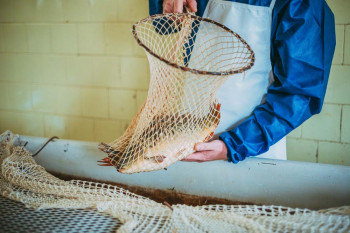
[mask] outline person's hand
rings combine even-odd
[[[182,13],[184,8],[184,6],[188,6],[191,11],[193,12],[197,12],[197,4],[196,0],[164,0],[163,3],[163,13]]]
[[[203,162],[217,160],[227,160],[227,149],[226,145],[223,141],[219,140],[213,140],[213,141],[205,143],[199,143],[195,145],[195,148],[196,152],[188,156],[181,161],[194,162]]]

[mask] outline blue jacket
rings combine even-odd
[[[324,0],[277,0],[273,11],[271,45],[271,62],[275,80],[268,90],[265,104],[257,106],[249,118],[244,121],[234,129],[221,134],[219,138],[228,146],[228,160],[236,163],[250,156],[255,156],[265,152],[274,144],[313,115],[320,112],[323,104],[335,46],[335,26],[333,14]],[[162,13],[162,0],[149,0],[150,15]],[[238,2],[269,7],[271,0],[234,0]],[[198,8],[197,15],[202,16],[206,7],[208,0],[197,0]]]

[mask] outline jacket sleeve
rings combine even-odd
[[[162,6],[163,0],[149,0],[149,14],[152,15],[157,14],[161,14],[162,12]]]
[[[228,146],[228,160],[236,163],[250,156],[255,156],[265,152],[274,144],[313,115],[319,113],[322,107],[327,85],[332,60],[335,47],[335,29],[334,16],[324,0],[291,0],[289,1],[277,1],[273,14],[271,52],[272,65],[275,81],[268,90],[265,103],[255,108],[252,115],[234,129],[221,134],[219,138]]]

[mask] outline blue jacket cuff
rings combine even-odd
[[[240,157],[236,151],[234,150],[231,139],[230,140],[231,136],[226,134],[229,134],[227,131],[219,136],[219,140],[223,141],[226,145],[227,149],[227,158],[228,162],[237,163],[241,160],[239,159],[237,158]]]

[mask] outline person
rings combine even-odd
[[[247,71],[244,78],[231,78],[218,90],[218,99],[221,104],[221,119],[215,134],[218,138],[209,142],[196,144],[195,152],[183,160],[200,162],[216,160],[227,160],[234,163],[241,161],[250,156],[257,156],[265,158],[286,159],[286,153],[285,136],[313,115],[320,113],[323,103],[335,47],[335,26],[333,14],[324,0],[197,0],[149,0],[150,15],[163,13],[182,12],[185,5],[199,16],[214,20],[224,25],[240,35],[252,48],[256,56],[255,64],[251,70]]]

